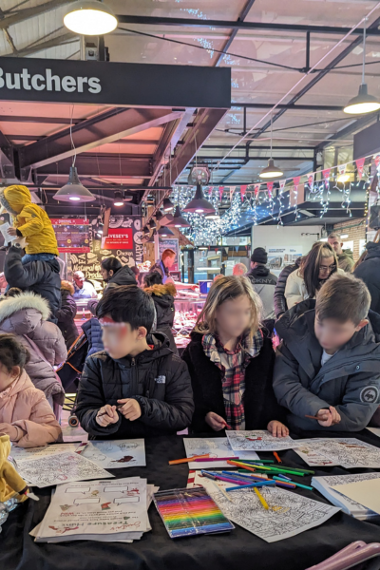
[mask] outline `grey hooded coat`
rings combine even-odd
[[[299,430],[360,431],[368,425],[378,406],[380,391],[380,316],[370,310],[369,317],[370,323],[354,335],[328,362],[321,366],[322,349],[314,333],[315,300],[306,300],[284,314],[276,324],[276,330],[283,341],[277,351],[274,373],[273,387],[278,403],[289,410],[288,423],[289,427]],[[322,428],[316,420],[305,418],[305,414],[315,416],[319,410],[334,405],[341,417],[341,423],[327,428]]]

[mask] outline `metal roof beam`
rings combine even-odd
[[[322,111],[343,111],[343,106],[335,105],[323,105],[301,104],[281,104],[277,105],[277,109],[294,110],[299,110]],[[231,102],[231,108],[240,108],[267,109],[271,109],[275,103],[247,103]]]
[[[65,4],[68,4],[70,0],[51,0],[51,1],[41,4],[37,6],[20,10],[16,12],[10,11],[4,13],[4,18],[0,22],[0,29],[4,29],[39,15],[47,12]]]
[[[179,27],[206,27],[209,29],[216,28],[244,30],[265,30],[295,32],[305,33],[309,31],[315,34],[324,34],[345,35],[351,31],[351,27],[294,24],[237,21],[185,18],[157,17],[150,16],[117,15],[119,24],[128,24],[150,26],[156,26],[161,25]],[[367,28],[367,34],[370,36],[380,36],[380,31],[377,27]],[[363,36],[363,28],[357,28],[354,33]]]
[[[237,22],[244,21],[253,5],[256,0],[248,0],[238,18]],[[232,32],[229,38],[226,42],[222,49],[225,53],[229,49],[237,35],[239,30],[236,27]],[[223,60],[226,54],[219,54],[215,63],[215,67],[218,67]]]

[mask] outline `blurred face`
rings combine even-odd
[[[329,319],[319,320],[318,315],[316,315],[314,326],[314,331],[319,343],[326,352],[333,354],[341,347],[345,345],[353,336],[357,332],[369,322],[364,320],[357,326],[350,320],[342,323],[334,319]]]
[[[328,242],[330,245],[339,256],[342,252],[342,245],[343,245],[338,238],[334,237],[335,238],[328,238]]]
[[[17,366],[12,368],[11,372],[2,364],[0,362],[0,392],[1,392],[9,387],[12,383],[20,374],[20,367]]]
[[[79,289],[83,288],[84,283],[85,279],[83,275],[74,275],[74,280]]]
[[[251,311],[251,304],[248,297],[246,295],[242,295],[234,299],[225,301],[216,311],[216,320],[218,333],[228,336],[236,338],[240,337],[250,326],[252,312]]]
[[[141,327],[133,331],[129,323],[116,323],[113,325],[102,326],[102,337],[105,350],[112,359],[120,359],[128,355],[135,356],[145,349],[142,345],[145,341],[147,332],[145,328]],[[102,323],[102,319],[100,319],[101,325]]]
[[[332,256],[327,258],[322,258],[319,268],[319,279],[323,280],[327,279],[336,268],[335,261],[334,257]]]
[[[163,262],[166,268],[167,267],[169,270],[174,264],[175,260],[175,256],[171,256],[173,257],[167,257]]]
[[[101,266],[100,272],[103,280],[107,283],[112,277],[114,273],[113,270],[108,271],[102,267]]]
[[[236,276],[243,276],[245,273],[245,268],[241,267],[237,265],[236,264],[233,268],[233,275]]]

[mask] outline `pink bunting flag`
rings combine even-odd
[[[312,188],[314,183],[314,173],[310,173],[306,176],[308,176],[308,182],[309,188]]]
[[[284,188],[286,184],[286,179],[281,179],[279,182],[280,195],[281,194],[282,194],[284,190]]]
[[[360,158],[355,161],[356,163],[358,174],[359,180],[361,180],[363,173],[364,168],[365,158]]]
[[[299,187],[301,177],[299,175],[298,177],[294,177],[293,180],[295,187],[298,188],[298,185]]]
[[[232,202],[235,191],[235,187],[231,187],[230,190],[230,202]]]
[[[256,184],[254,187],[254,191],[255,197],[257,200],[260,190],[261,184]]]
[[[345,174],[346,170],[347,164],[343,164],[345,165],[338,165],[338,168],[337,166],[339,173],[339,175],[343,176]]]
[[[219,187],[219,195],[220,203],[222,203],[224,190],[224,187]]]
[[[240,187],[240,191],[241,197],[242,202],[243,202],[246,194],[247,189],[247,185],[244,185]]]
[[[374,155],[374,158],[373,156],[375,163],[377,169],[380,163],[380,155]]]
[[[323,178],[325,183],[325,186],[328,187],[329,183],[330,174],[331,172],[331,168],[327,168],[322,171]]]
[[[269,198],[273,198],[272,197],[273,184],[275,183],[271,182],[267,182],[267,186],[268,196]]]

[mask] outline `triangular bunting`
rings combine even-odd
[[[356,163],[358,174],[359,180],[361,180],[363,173],[364,168],[365,158],[359,158],[361,159],[356,159],[355,163]]]
[[[242,203],[244,200],[247,188],[247,185],[244,185],[240,187],[240,191]]]
[[[286,184],[286,179],[281,179],[280,181],[279,179],[279,184],[280,194],[282,194],[285,186]]]
[[[224,187],[219,187],[219,197],[220,203],[222,202],[223,198],[224,191]]]
[[[273,184],[275,183],[271,182],[267,182],[267,186],[268,196],[269,198],[273,198],[272,197]]]
[[[232,202],[235,190],[235,187],[230,187],[230,202]]]

